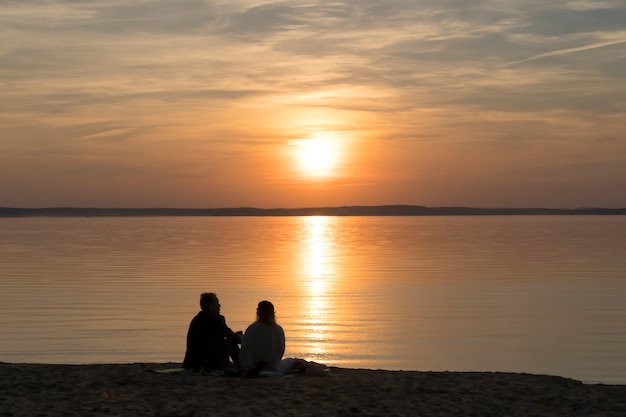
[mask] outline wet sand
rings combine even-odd
[[[317,377],[296,375],[276,378],[249,378],[209,376],[194,372],[157,373],[153,371],[175,368],[181,364],[112,364],[76,365],[20,364],[0,363],[0,416],[252,416],[256,417],[271,416],[626,416],[626,385],[584,384],[578,381],[554,376],[490,372],[428,372],[330,368],[327,376]]]

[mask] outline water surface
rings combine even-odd
[[[0,218],[0,362],[92,363],[182,361],[188,323],[197,310],[200,292],[217,292],[229,326],[241,331],[253,320],[257,301],[271,299],[287,335],[287,354],[339,366],[412,370],[505,371],[555,374],[593,382],[626,382],[626,216],[458,216],[452,217],[165,217],[143,218]]]

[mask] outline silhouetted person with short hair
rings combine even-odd
[[[226,324],[224,316],[220,315],[220,303],[215,293],[202,293],[200,299],[201,311],[191,320],[187,336],[187,348],[182,368],[208,371],[215,370],[229,370],[233,368],[233,363],[229,361],[229,356],[232,358],[235,366],[239,367],[239,350],[238,343],[241,343],[241,336],[230,329]]]
[[[280,368],[281,360],[285,350],[285,336],[283,328],[276,323],[274,305],[268,301],[262,301],[258,303],[257,314],[257,320],[247,328],[242,339],[241,360],[241,365],[246,375],[256,375],[263,371],[268,372],[280,372]]]

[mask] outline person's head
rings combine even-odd
[[[200,297],[200,304],[202,311],[203,311],[215,314],[219,314],[221,305],[220,307],[219,301],[215,293],[202,293]]]
[[[264,322],[275,323],[275,312],[274,307],[272,303],[268,301],[262,301],[258,303],[257,312],[257,317],[258,321]]]

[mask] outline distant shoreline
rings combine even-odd
[[[459,216],[524,215],[626,215],[626,208],[585,208],[565,209],[543,208],[483,208],[461,207],[431,207],[408,205],[382,205],[380,206],[356,206],[264,209],[251,207],[190,209],[186,208],[84,208],[62,207],[40,208],[22,208],[0,207],[0,217],[155,217],[178,216]]]

